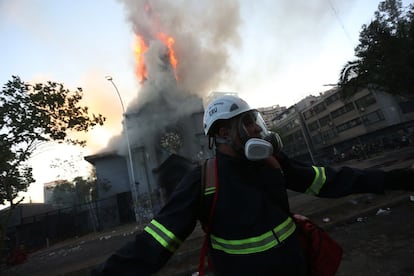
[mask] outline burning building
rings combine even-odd
[[[174,1],[148,1],[128,1],[123,1],[136,38],[134,49],[136,65],[136,75],[141,85],[138,95],[129,105],[124,115],[123,135],[112,138],[107,148],[100,153],[84,158],[95,166],[98,182],[106,184],[98,186],[98,195],[100,199],[132,191],[132,202],[145,210],[156,211],[164,201],[179,178],[199,160],[212,155],[202,129],[203,105],[203,96],[223,79],[223,75],[229,71],[227,50],[229,45],[238,41],[237,27],[239,22],[238,1],[229,1],[224,4],[217,0],[209,2],[209,6],[217,6],[216,12],[206,15],[200,7],[188,5],[184,10]]]

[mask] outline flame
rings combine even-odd
[[[144,57],[144,53],[148,50],[148,46],[145,41],[141,36],[137,35],[135,40],[136,40],[134,48],[135,59],[137,65],[136,70],[136,74],[140,82],[141,83],[145,81],[148,77]],[[168,51],[168,59],[172,68],[174,72],[175,79],[178,80],[177,71],[178,60],[175,52],[173,47],[175,43],[174,37],[169,36],[165,33],[159,32],[156,36],[158,40],[159,40],[167,47]]]
[[[145,52],[147,51],[148,47],[145,43],[144,39],[140,36],[136,36],[136,41],[134,51],[136,62],[137,63],[136,72],[138,78],[141,84],[144,80],[148,79],[147,78],[147,72],[145,64],[144,55]]]
[[[177,73],[176,71],[178,62],[173,46],[175,42],[174,38],[165,34],[165,33],[160,32],[162,33],[158,33],[157,36],[163,43],[168,49],[169,60],[171,65],[172,65],[174,72],[174,74],[177,81],[178,79]]]

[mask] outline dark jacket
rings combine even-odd
[[[234,158],[217,152],[218,176],[218,195],[211,232],[210,254],[216,275],[306,275],[306,265],[298,239],[294,224],[290,217],[287,189],[323,197],[339,197],[354,193],[368,192],[382,193],[391,180],[388,175],[399,178],[408,183],[408,174],[395,171],[388,173],[378,170],[361,170],[344,167],[340,169],[310,166],[291,160],[281,153],[278,157],[282,169],[273,168],[263,161],[252,162],[245,159]],[[168,202],[141,233],[137,235],[134,242],[127,244],[116,252],[93,273],[98,275],[148,275],[160,269],[167,261],[194,229],[198,220],[205,223],[209,207],[201,206],[200,202],[206,198],[208,205],[215,193],[204,194],[201,188],[201,168],[197,167],[182,179]]]

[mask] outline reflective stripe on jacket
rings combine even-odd
[[[182,241],[174,235],[174,233],[170,231],[160,223],[153,219],[143,230],[150,234],[153,238],[165,248],[171,252],[174,253],[182,243]]]
[[[278,245],[286,239],[295,231],[296,227],[294,222],[289,216],[285,221],[271,230],[261,235],[253,237],[237,240],[228,240],[220,238],[214,235],[211,235],[211,244],[214,249],[223,251],[229,254],[249,254],[261,252],[265,251]]]
[[[312,166],[315,172],[315,176],[311,185],[306,191],[305,193],[311,195],[318,195],[320,191],[324,185],[326,181],[325,167],[320,167]]]

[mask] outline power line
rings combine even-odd
[[[347,37],[348,41],[353,48],[354,46],[352,40],[343,23],[340,16],[339,15],[333,4],[331,0],[326,0],[328,1],[331,8],[335,16],[344,32],[346,37]]]

